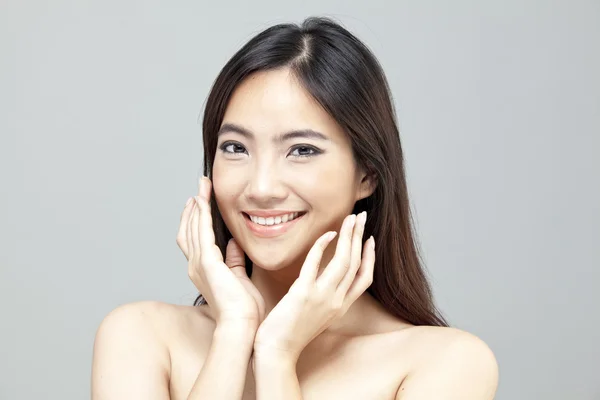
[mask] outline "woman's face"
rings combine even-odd
[[[237,87],[227,107],[219,134],[213,169],[213,184],[216,202],[230,232],[256,266],[269,270],[277,270],[296,263],[302,263],[308,251],[320,235],[331,230],[338,231],[343,220],[352,210],[355,202],[371,194],[368,183],[354,161],[350,141],[338,125],[295,80],[287,68],[256,73],[250,76]],[[328,254],[335,247],[329,245]]]

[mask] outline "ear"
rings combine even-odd
[[[370,173],[365,172],[361,172],[360,177],[360,181],[356,195],[355,201],[361,200],[368,197],[372,195],[375,190],[377,185],[377,181],[375,175]]]

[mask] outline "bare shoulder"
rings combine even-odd
[[[201,307],[181,306],[152,301],[124,304],[113,310],[103,319],[96,333],[92,370],[92,399],[111,399],[132,398],[130,393],[137,393],[135,398],[146,399],[161,399],[168,398],[171,356],[169,347],[174,335],[187,329],[193,330],[199,327],[210,330],[210,320]]]
[[[398,391],[397,399],[407,400],[416,399],[443,399],[482,400],[493,399],[497,388],[498,380],[498,367],[496,359],[489,346],[482,340],[476,336],[465,331],[453,328],[424,326],[416,326],[405,330],[406,342],[411,349],[411,366],[410,371],[404,379]]]
[[[154,301],[143,301],[121,305],[110,312],[103,320],[98,329],[96,336],[96,345],[108,344],[113,345],[119,344],[128,345],[143,345],[145,351],[151,349],[158,353],[166,351],[170,346],[174,337],[191,331],[195,335],[200,331],[212,331],[215,325],[207,306],[183,306]]]

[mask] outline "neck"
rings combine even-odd
[[[294,281],[298,278],[301,266],[292,266],[272,271],[263,269],[255,264],[253,264],[251,280],[261,294],[265,302],[267,315],[287,293]]]
[[[265,301],[266,311],[267,315],[287,293],[294,282],[299,276],[308,252],[308,249],[306,253],[302,252],[285,265],[280,265],[274,268],[266,269],[253,262],[252,274],[250,278],[252,282],[257,288]],[[322,255],[318,272],[317,279],[320,275],[322,270],[329,264],[334,255],[337,244],[337,237],[327,248]]]

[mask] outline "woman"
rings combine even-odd
[[[205,176],[200,181],[199,193],[184,206],[177,242],[188,260],[188,274],[201,294],[193,307],[147,302],[125,305],[108,314],[98,330],[94,352],[92,396],[95,400],[114,399],[493,399],[497,383],[497,364],[489,348],[475,336],[449,327],[434,305],[413,235],[399,133],[386,79],[375,57],[356,37],[330,19],[308,18],[301,26],[283,24],[271,27],[254,37],[228,62],[216,80],[206,103],[203,123]]]

